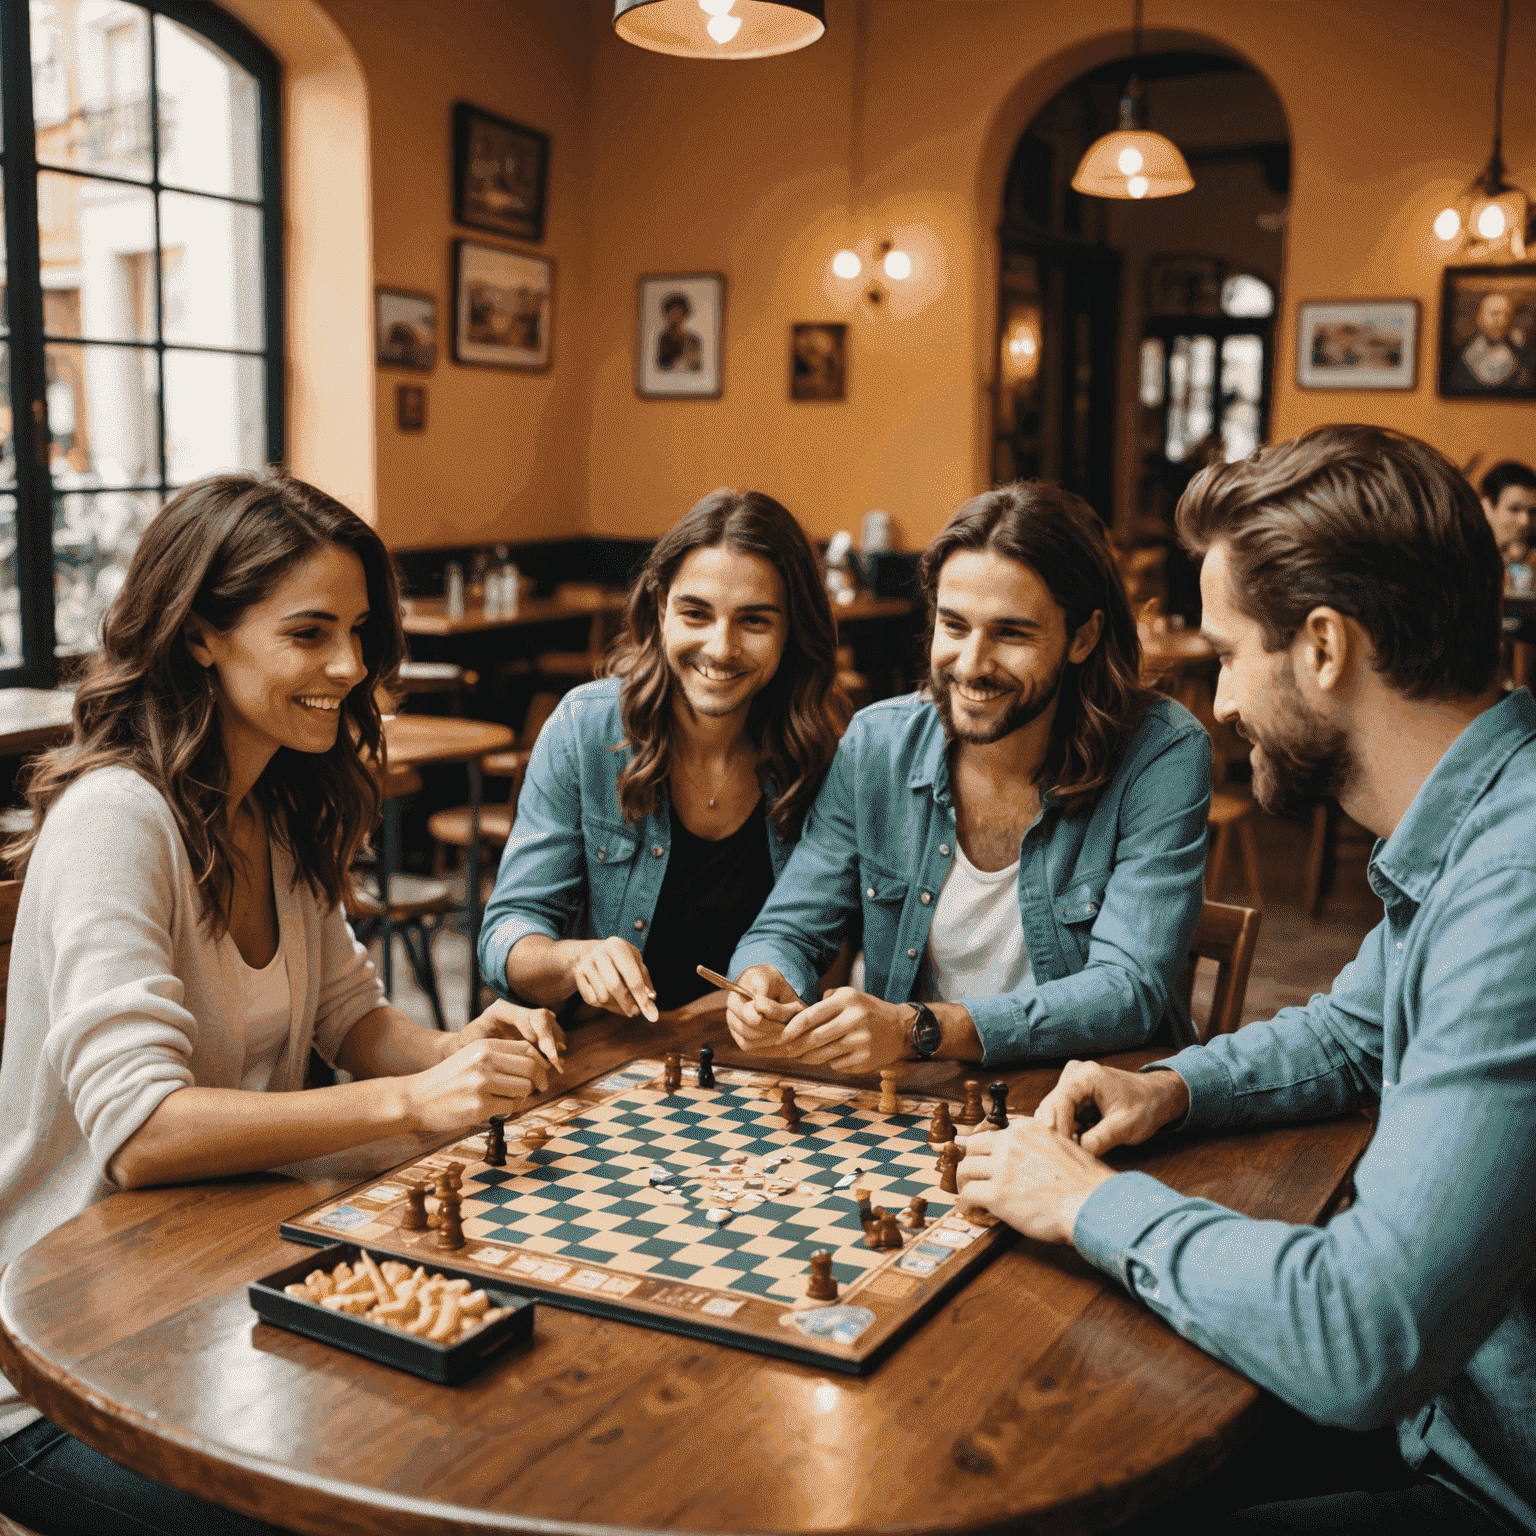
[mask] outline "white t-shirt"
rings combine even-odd
[[[242,1090],[262,1092],[267,1089],[289,1037],[291,1002],[290,982],[284,951],[280,943],[273,958],[264,968],[256,969],[246,963],[232,937],[226,932],[223,939],[232,973],[231,979],[244,1003],[243,1013],[245,1060],[240,1085]]]
[[[928,947],[930,977],[935,998],[946,1001],[1005,994],[1032,981],[1032,969],[1023,937],[1018,892],[1019,861],[995,873],[976,869],[956,841],[954,859],[947,874],[935,908]]]

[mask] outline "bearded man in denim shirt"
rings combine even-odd
[[[1175,989],[1201,911],[1211,759],[1208,737],[1190,713],[1140,685],[1138,635],[1103,525],[1084,501],[1055,487],[1030,482],[988,492],[963,506],[924,553],[918,573],[931,624],[930,681],[925,691],[872,705],[854,717],[782,878],[730,961],[733,975],[752,998],[730,997],[726,1018],[741,1047],[863,1074],[905,1057],[997,1061],[1139,1046],[1166,1020],[1176,1044],[1195,1038]],[[862,916],[864,988],[843,987],[805,1006],[850,920]]]
[[[1362,1430],[1394,1423],[1407,1470],[1400,1486],[1275,1501],[1222,1519],[1221,1531],[1536,1531],[1536,846],[1536,705],[1525,689],[1503,697],[1497,687],[1501,559],[1475,493],[1453,466],[1427,445],[1378,427],[1326,427],[1197,477],[1179,505],[1179,529],[1203,561],[1204,628],[1222,658],[1215,713],[1251,738],[1256,797],[1274,811],[1298,811],[1328,795],[1379,837],[1367,871],[1385,914],[1329,993],[1135,1074],[1074,1062],[1032,1118],[968,1140],[962,1193],[1038,1240],[1069,1242],[1186,1336],[1315,1420]],[[1099,1155],[1168,1126],[1223,1128],[1334,1114],[1379,1101],[1379,1127],[1355,1175],[1356,1201],[1322,1228],[1255,1221],[1134,1172],[1117,1174]],[[1091,1108],[1103,1117],[1074,1142],[1079,1113]],[[1291,1465],[1298,1493],[1310,1469]]]

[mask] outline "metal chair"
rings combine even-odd
[[[1206,901],[1192,942],[1190,958],[1180,976],[1177,989],[1186,1009],[1190,1009],[1197,963],[1201,958],[1217,961],[1218,970],[1210,1010],[1205,1022],[1196,1021],[1197,1035],[1202,1045],[1216,1034],[1234,1033],[1240,1026],[1248,981],[1262,917],[1260,910]]]

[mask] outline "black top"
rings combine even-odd
[[[671,851],[643,956],[661,1010],[675,1008],[716,989],[694,971],[699,964],[724,974],[739,940],[756,917],[772,889],[774,878],[767,840],[765,797],[761,797],[740,828],[717,842],[694,835],[684,824],[674,808],[671,812]]]

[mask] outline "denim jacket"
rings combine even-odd
[[[622,936],[643,952],[666,872],[672,838],[668,786],[660,786],[654,811],[633,826],[626,823],[617,796],[617,779],[628,757],[620,715],[620,679],[609,678],[579,687],[567,694],[539,734],[519,797],[517,813],[482,924],[479,953],[482,974],[501,995],[508,996],[506,965],[511,948],[525,935],[538,933],[554,938]],[[769,822],[767,836],[775,881],[784,869],[793,846],[792,836]],[[777,796],[771,782],[766,790],[770,807]]]
[[[1175,1043],[1193,1043],[1194,1029],[1174,990],[1201,912],[1211,769],[1209,739],[1194,717],[1173,701],[1157,699],[1132,734],[1115,775],[1089,814],[1067,818],[1048,792],[1021,845],[1017,896],[1033,980],[1012,994],[963,999],[984,1047],[983,1063],[1130,1048],[1145,1043],[1167,1015]],[[958,840],[946,738],[935,703],[920,693],[870,705],[853,718],[784,876],[731,959],[732,976],[755,964],[772,964],[805,999],[835,953],[849,918],[862,906],[865,990],[890,1002],[920,997],[932,915]]]

